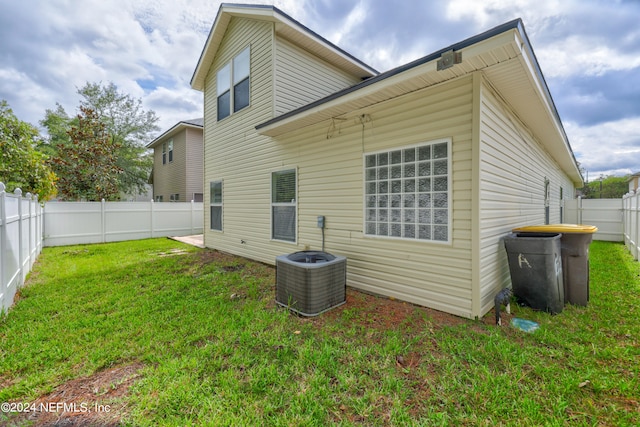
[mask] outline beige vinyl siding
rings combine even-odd
[[[180,201],[185,201],[186,191],[186,131],[181,131],[175,135],[158,143],[154,150],[154,198],[157,196],[162,196],[165,202],[170,200],[170,194],[180,194]],[[167,143],[166,164],[162,164],[162,148],[164,143]],[[173,160],[169,163],[169,155],[168,144],[173,139]]]
[[[309,127],[275,140],[259,138],[247,131],[234,147],[224,158],[212,165],[212,170],[225,181],[224,212],[225,217],[224,232],[216,235],[208,233],[207,245],[273,264],[277,255],[305,249],[321,249],[321,232],[316,226],[317,215],[326,216],[325,250],[348,256],[348,284],[366,291],[390,296],[471,318],[471,254],[470,250],[471,162],[471,78],[464,78],[457,81],[402,97],[367,111],[363,121],[360,116],[343,119],[327,140],[330,121]],[[440,138],[451,138],[452,168],[452,242],[448,244],[367,237],[363,236],[363,153],[428,142]],[[270,172],[296,167],[298,174],[298,228],[297,245],[270,241]]]
[[[402,97],[364,111],[365,116],[348,117],[336,123],[324,122],[281,137],[268,144],[277,156],[267,163],[253,163],[255,174],[263,177],[264,185],[247,190],[253,192],[253,211],[246,207],[245,214],[253,213],[257,218],[268,214],[268,203],[259,202],[261,192],[268,183],[270,171],[291,166],[298,167],[298,244],[286,246],[247,241],[243,254],[254,253],[251,246],[260,243],[260,251],[255,253],[262,262],[273,263],[277,255],[307,248],[320,249],[322,245],[321,232],[316,226],[317,215],[326,217],[325,250],[348,257],[348,285],[367,291],[390,296],[471,318],[471,191],[471,142],[472,102],[471,77],[462,79]],[[365,153],[419,144],[449,137],[452,141],[452,240],[450,244],[369,237],[363,235],[363,200],[364,170],[363,157]]]
[[[186,136],[185,140],[186,144],[186,172],[185,183],[186,181],[185,197],[182,201],[189,201],[193,199],[195,193],[203,193],[203,129],[185,128]]]
[[[209,182],[223,179],[223,232],[213,232],[209,229],[210,221],[208,208],[205,212],[205,246],[260,260],[265,260],[264,252],[269,250],[282,253],[291,252],[292,244],[270,242],[270,173],[281,165],[278,159],[278,152],[268,138],[257,134],[255,126],[273,117],[272,53],[273,41],[273,23],[233,18],[205,81],[205,110],[204,157],[205,163],[204,186],[207,190],[204,194],[204,206],[209,206]],[[218,122],[216,108],[216,71],[250,44],[250,106]]]
[[[573,198],[574,188],[572,183],[523,123],[488,85],[484,81],[481,88],[480,161],[481,166],[480,179],[480,273],[481,315],[492,309],[495,292],[510,284],[510,280],[506,255],[502,240],[514,227],[533,224],[544,224],[545,218],[545,178],[550,181],[550,223],[560,223],[560,186],[564,189],[564,198]]]
[[[323,61],[281,38],[276,38],[276,53],[274,62],[275,74],[275,115],[277,116],[308,104],[359,82],[359,78],[350,75]]]

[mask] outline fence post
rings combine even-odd
[[[38,196],[39,195],[35,195],[34,202],[35,215],[35,219],[36,241],[35,239],[36,249],[35,258],[37,258],[41,251],[41,248],[43,237],[41,225],[42,209],[39,203]]]
[[[22,213],[22,191],[19,187],[14,190],[14,195],[18,196],[18,265],[19,282],[16,284],[16,288],[22,286],[23,282],[23,236]]]
[[[634,200],[629,206],[635,205],[634,208],[633,213],[635,221],[634,252],[636,260],[640,259],[640,252],[639,254],[640,247],[640,243],[638,240],[640,237],[640,211],[639,213],[640,207],[640,191],[636,190],[634,195],[632,196]]]
[[[195,231],[194,230],[194,212],[195,208],[194,201],[193,198],[190,203],[190,208],[191,206],[190,213],[190,222],[191,234],[193,235]]]
[[[154,213],[155,207],[155,203],[153,199],[151,199],[150,202],[150,237],[153,238],[154,236],[154,225],[155,227],[154,221],[155,211]]]
[[[5,187],[4,183],[0,182],[0,254],[3,256],[0,256],[0,313],[4,305],[5,281],[5,267],[6,241],[7,238],[6,233],[7,226],[6,222],[5,197]]]
[[[32,195],[29,191],[26,195],[26,198],[28,201],[29,210],[28,215],[28,256],[29,266],[28,270],[30,271],[33,264],[32,251],[33,250],[32,245],[32,239],[34,236],[34,231],[32,228],[32,222],[31,224],[32,218]]]
[[[101,199],[101,237],[102,243],[106,243],[106,203],[105,198]]]
[[[577,208],[578,212],[578,224],[582,224],[583,223],[582,218],[582,196],[578,196]]]

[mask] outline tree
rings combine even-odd
[[[69,117],[62,106],[57,103],[55,111],[47,109],[45,113],[45,119],[40,121],[40,124],[47,129],[48,138],[41,140],[38,147],[39,151],[45,153],[50,157],[55,157],[58,153],[57,147],[61,144],[65,145],[69,143],[70,139],[68,133],[72,126],[77,125],[77,117]]]
[[[24,193],[29,192],[37,195],[42,200],[50,199],[56,195],[55,175],[47,163],[47,156],[36,150],[40,137],[38,130],[31,125],[18,119],[14,114],[5,100],[0,100],[0,179],[6,186],[8,191],[12,191],[16,188],[21,188]]]
[[[101,122],[97,113],[90,108],[80,107],[80,112],[77,116],[77,125],[72,127],[67,133],[70,139],[70,144],[60,143],[57,148],[62,155],[53,158],[53,166],[59,177],[58,190],[61,197],[68,200],[78,200],[97,201],[102,199],[114,200],[119,197],[119,190],[118,179],[123,170],[117,165],[117,153],[121,145],[106,131],[106,125]]]
[[[159,130],[157,124],[158,119],[154,111],[145,111],[142,106],[142,101],[120,92],[115,84],[111,83],[103,86],[98,83],[87,83],[77,91],[81,96],[80,107],[93,110],[105,127],[107,133],[118,147],[115,157],[121,172],[118,176],[118,188],[121,193],[134,193],[144,190],[152,167],[152,158],[147,152],[146,143],[152,139],[151,134]],[[66,133],[75,123],[76,118],[69,117],[63,108],[58,103],[56,109],[46,111],[45,119],[40,122],[49,132],[49,141],[45,150],[57,151],[57,146],[70,144],[70,139]],[[62,157],[64,153],[51,155],[55,157]]]
[[[628,183],[629,177],[627,176],[622,177],[612,176],[599,176],[601,177],[588,183],[580,190],[584,198],[622,198],[628,191]]]

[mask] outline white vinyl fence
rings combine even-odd
[[[578,198],[571,200],[566,200],[564,204],[564,223],[583,224],[596,226],[598,230],[594,235],[594,240],[598,240],[620,242],[624,241],[622,214],[623,216],[623,206],[622,199],[586,199]]]
[[[624,241],[627,247],[636,260],[638,260],[640,256],[640,191],[630,192],[623,197],[623,215],[624,237]]]
[[[5,192],[5,185],[0,182],[0,312],[6,312],[12,304],[17,290],[23,285],[26,278],[42,248],[42,210],[37,198],[27,194],[24,198],[20,189],[16,189],[13,194]]]
[[[170,236],[182,236],[203,233],[203,203],[199,202],[109,202],[47,202],[44,207],[44,246],[57,246],[75,244],[100,243]]]

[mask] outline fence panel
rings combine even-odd
[[[623,204],[621,199],[586,199],[579,198],[565,201],[565,222],[569,223],[593,225],[598,226],[598,231],[594,236],[595,240],[611,241],[620,242],[624,240],[622,219],[623,213]]]
[[[636,260],[638,260],[640,256],[640,192],[630,192],[623,197],[623,214],[624,240],[625,244]]]
[[[622,222],[622,209],[623,207],[621,199],[584,199],[582,202],[582,224],[594,225],[598,227],[598,232],[594,235],[594,239],[607,241],[622,242],[624,238]]]
[[[203,230],[203,204],[192,202],[106,202],[50,202],[45,204],[44,227],[44,246],[58,246],[76,244],[110,242],[169,236],[181,236],[193,234],[201,234]]]
[[[22,192],[18,189],[12,194],[6,193],[4,184],[0,182],[0,311],[5,312],[12,305],[16,292],[23,284],[36,259],[42,248],[42,239],[41,228],[42,212],[35,196],[33,199],[29,193],[23,199]]]

